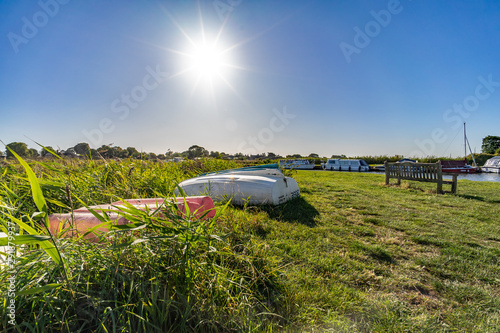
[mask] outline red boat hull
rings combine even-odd
[[[479,170],[479,168],[473,167],[469,168],[442,168],[442,172],[445,173],[463,173],[467,174],[472,173],[477,173]]]
[[[480,171],[479,167],[474,167],[467,164],[467,160],[465,159],[463,160],[448,160],[440,161],[442,168],[442,172],[447,173],[475,173]]]
[[[52,234],[56,234],[64,228],[72,226],[72,230],[65,234],[65,237],[74,237],[84,234],[92,228],[102,223],[99,219],[94,216],[87,208],[83,207],[75,210],[71,213],[59,214],[53,214],[49,216],[49,220],[50,230]],[[196,197],[191,197],[171,199],[171,201],[177,205],[179,209],[179,214],[186,214],[186,203],[189,208],[190,213],[197,218],[210,218],[214,217],[216,213],[213,201],[209,196],[198,196]],[[105,209],[111,221],[115,221],[116,224],[121,225],[131,223],[128,220],[119,214],[119,210],[116,206],[123,206],[125,202],[120,201],[112,203],[88,207],[100,214]],[[164,200],[160,198],[148,198],[144,199],[131,199],[125,201],[139,209],[154,211],[163,204]],[[96,241],[97,237],[94,233],[90,233],[83,238]],[[108,227],[99,227],[93,232],[103,233],[108,231]]]

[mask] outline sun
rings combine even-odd
[[[194,75],[198,77],[198,80],[213,81],[217,78],[223,78],[225,75],[229,66],[229,59],[223,49],[219,47],[214,43],[200,42],[202,43],[195,44],[187,54],[189,66],[188,71],[191,71]]]
[[[230,36],[223,36],[227,20],[221,25],[219,29],[207,30],[205,26],[201,12],[201,8],[198,5],[199,19],[200,26],[198,31],[196,26],[189,25],[185,27],[181,26],[171,14],[165,8],[164,10],[172,22],[178,29],[185,39],[185,44],[177,48],[161,47],[169,52],[178,55],[176,63],[178,69],[169,78],[183,77],[188,85],[191,86],[191,97],[197,93],[210,97],[215,105],[216,95],[222,96],[230,91],[241,99],[241,95],[231,83],[237,71],[246,71],[251,70],[240,65],[235,64],[235,49],[248,41],[241,41],[231,44],[228,40]]]
[[[231,53],[235,46],[226,46],[219,37],[211,38],[203,31],[201,38],[197,39],[187,36],[187,42],[183,50],[176,52],[181,56],[180,69],[175,76],[181,76],[185,77],[187,84],[191,86],[191,96],[196,93],[207,94],[215,101],[217,94],[222,94],[228,89],[234,93],[238,94],[230,82],[235,70],[241,70],[245,68],[233,64]]]

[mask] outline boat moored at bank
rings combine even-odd
[[[488,173],[500,173],[500,156],[494,156],[486,161],[486,163],[481,167],[481,171]]]
[[[443,173],[475,173],[480,172],[480,171],[479,167],[468,165],[466,160],[445,160],[443,161],[439,161],[441,162],[442,170]]]
[[[371,167],[370,169],[374,171],[380,171],[384,172],[385,170],[385,165],[383,164],[381,165],[376,165]],[[404,158],[395,163],[417,163],[418,161],[412,159],[406,158]]]
[[[310,163],[310,161],[306,159],[295,159],[293,160],[280,160],[279,163],[280,167],[286,169],[306,170],[310,170],[314,169],[315,165],[314,163]]]
[[[367,162],[361,159],[329,159],[327,162],[322,164],[322,169],[326,170],[335,171],[355,171],[362,172],[369,171],[370,167]]]
[[[441,161],[442,171],[444,173],[459,173],[463,174],[476,173],[481,172],[481,170],[477,165],[474,158],[474,154],[473,154],[468,141],[466,133],[466,123],[464,123],[463,131],[464,137],[464,160],[447,160]],[[469,165],[467,162],[467,149],[468,147],[473,161],[473,165]]]

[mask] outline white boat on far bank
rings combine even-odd
[[[322,164],[322,168],[325,170],[336,171],[357,171],[362,172],[369,171],[370,167],[367,162],[361,159],[329,159],[327,162]]]
[[[293,160],[280,160],[279,163],[280,167],[287,169],[306,170],[310,170],[314,169],[315,165],[314,163],[310,163],[310,161],[306,159],[295,159]]]
[[[481,167],[481,171],[483,172],[490,173],[500,173],[500,156],[494,156],[486,161],[486,163]]]
[[[383,164],[381,165],[376,165],[371,167],[372,170],[376,171],[380,171],[384,172],[385,170],[385,165]],[[395,163],[417,163],[418,161],[407,158],[404,158],[400,160]]]

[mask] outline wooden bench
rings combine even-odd
[[[443,184],[451,185],[451,193],[456,193],[457,185],[457,174],[443,174],[441,164],[439,161],[435,163],[418,163],[406,162],[388,163],[387,160],[384,164],[385,168],[386,185],[389,185],[390,179],[393,178],[397,179],[397,185],[401,185],[401,180],[407,180],[416,181],[437,183],[437,193],[440,194],[446,193],[443,190]],[[443,175],[453,176],[451,180],[443,180]]]

